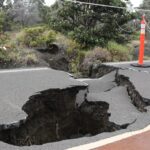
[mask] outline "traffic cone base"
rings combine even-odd
[[[135,64],[131,64],[132,68],[133,67],[146,68],[150,68],[150,64],[143,64],[141,65],[137,63]]]

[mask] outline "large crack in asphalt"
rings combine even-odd
[[[88,76],[90,78],[99,78],[104,76],[105,75],[109,74],[111,72],[116,70],[118,68],[111,66],[110,66],[103,64],[94,64],[90,66]]]
[[[141,72],[144,73],[149,74],[149,71],[144,71],[132,68],[124,67],[122,69],[122,67],[118,65],[119,66],[112,65],[102,64],[104,65],[100,65],[99,70],[97,70],[94,72],[94,76],[92,77],[95,77],[100,76],[100,77],[113,71],[116,71],[115,82],[116,82],[118,86],[125,86],[127,90],[129,96],[133,105],[141,112],[147,112],[146,106],[150,106],[150,99],[148,98],[144,98],[136,88],[130,79],[130,77],[119,73],[120,69],[121,70],[131,71],[139,73]],[[109,92],[110,91],[114,88],[115,88],[115,86],[111,88],[105,91],[105,92]]]
[[[128,94],[130,98],[133,105],[141,112],[147,112],[147,111],[146,107],[150,105],[150,99],[149,99],[142,97],[142,96],[136,88],[130,79],[131,78],[122,74],[119,74],[119,69],[117,69],[116,74],[115,80],[119,87],[120,85],[122,86],[126,86]]]
[[[42,91],[30,97],[28,101],[23,105],[22,110],[26,112],[28,116],[25,120],[21,120],[17,123],[6,125],[0,125],[0,140],[6,143],[13,145],[22,146],[39,145],[51,142],[58,141],[86,136],[92,136],[104,132],[112,132],[117,130],[126,129],[130,124],[130,123],[119,125],[113,122],[109,122],[110,113],[108,113],[109,105],[108,103],[102,101],[96,102],[90,102],[86,100],[87,92],[85,92],[84,101],[79,105],[76,104],[76,99],[77,95],[80,91],[87,90],[87,87],[83,86],[74,86],[76,87],[71,87],[64,89],[50,89]]]
[[[128,76],[119,73],[120,68],[102,65],[92,76],[93,78],[98,77],[106,74],[109,76],[110,71],[116,75],[110,81],[104,86],[105,83],[104,78],[101,78],[103,84],[98,86],[101,89],[97,89],[97,86],[93,86],[89,91],[89,86],[74,86],[62,89],[53,89],[53,88],[39,92],[32,96],[30,96],[28,101],[22,106],[22,110],[27,114],[27,118],[19,121],[15,123],[7,124],[0,124],[0,140],[11,145],[22,146],[41,145],[47,143],[76,138],[88,136],[93,136],[101,133],[108,132],[113,132],[118,130],[127,129],[129,125],[135,123],[136,119],[131,122],[131,118],[126,124],[126,121],[117,123],[116,124],[117,120],[110,120],[111,114],[115,115],[110,111],[109,111],[112,104],[109,100],[110,96],[106,97],[105,94],[111,94],[115,91],[119,90],[117,86],[122,86],[127,91],[130,98],[128,101],[131,99],[133,105],[141,112],[146,112],[146,106],[149,106],[150,100],[143,97],[138,91]],[[98,97],[96,102],[92,95],[92,91],[94,95]],[[92,81],[92,85],[99,84],[97,81]],[[93,97],[91,101],[87,98],[89,96]],[[83,94],[79,96],[79,92]],[[102,90],[103,93],[98,93]]]

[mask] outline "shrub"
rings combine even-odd
[[[72,39],[74,39],[79,43],[85,48],[89,48],[93,47],[92,48],[97,45],[105,46],[107,42],[108,41],[101,36],[100,38],[100,36],[95,33],[97,32],[92,32],[89,28],[88,31],[85,27],[81,26],[83,27],[75,28],[74,29],[74,30],[68,34]]]
[[[28,28],[24,29],[23,33],[18,37],[18,41],[19,43],[25,45],[23,46],[32,47],[43,47],[48,46],[53,42],[54,42],[56,37],[56,33],[52,30],[49,30],[44,27],[31,27],[33,28]]]
[[[9,50],[9,55],[7,56],[11,59],[10,60],[17,62],[21,61],[21,56],[19,51],[17,50],[11,50],[10,52]]]
[[[5,18],[5,16],[4,12],[0,9],[0,32],[4,31],[3,30]]]
[[[36,55],[33,53],[28,53],[25,58],[25,60],[24,58],[25,64],[30,65],[37,64],[38,63],[38,59]]]
[[[5,63],[9,61],[10,60],[8,56],[8,54],[4,49],[0,48],[0,63]]]
[[[111,59],[111,53],[106,49],[99,47],[94,48],[92,51],[87,52],[86,56],[85,57],[84,62],[85,64],[90,63],[100,63],[107,62],[111,61],[112,57]]]
[[[131,59],[131,51],[130,47],[119,44],[113,41],[109,41],[111,42],[108,42],[107,48],[109,52],[110,52],[112,56],[112,60],[115,61],[127,61]]]
[[[22,48],[21,50],[19,49],[17,49],[13,51],[12,52],[11,56],[14,60],[15,56],[17,61],[16,62],[22,65],[33,65],[38,63],[38,58],[34,51],[33,51],[30,49],[26,49]]]
[[[82,51],[78,51],[77,56],[74,60],[73,58],[72,61],[70,63],[70,70],[72,73],[79,74],[81,70],[81,67],[80,69],[82,62],[83,64],[84,57],[85,59],[85,53],[87,52]]]
[[[3,33],[0,33],[0,45],[2,45],[6,43],[9,39],[8,35]]]
[[[138,40],[139,42],[140,35],[140,31],[136,31],[138,32],[134,32],[132,35],[132,40]]]
[[[150,56],[144,56],[144,60],[150,60]]]
[[[15,49],[8,49],[10,48],[5,49],[1,48],[3,49],[0,49],[0,61],[1,65],[9,65],[9,64],[18,62],[22,59],[21,58],[19,53],[20,52]]]
[[[44,36],[43,35],[44,41],[49,48],[50,44],[54,42],[56,38],[56,34],[53,30],[49,30],[48,32],[47,30]]]
[[[61,34],[58,34],[56,38],[56,42],[64,47],[64,50],[65,48],[68,54],[69,55],[73,53],[75,52],[73,51],[79,51],[77,50],[81,49],[81,45],[79,44],[74,40],[70,39],[65,36]]]
[[[1,67],[5,67],[9,66],[11,67],[12,65],[12,67],[17,65],[18,66],[22,66],[33,65],[38,63],[38,59],[35,53],[27,50],[25,49],[21,49],[23,50],[8,48],[7,50],[1,49],[0,50],[0,61]]]
[[[71,72],[74,73],[78,73],[79,71],[79,67],[83,60],[84,56],[84,51],[81,51],[82,48],[80,44],[79,44],[74,40],[68,38],[60,34],[58,34],[56,40],[56,42],[62,46],[64,46],[62,47],[66,50],[66,54],[70,62],[70,66],[69,67]]]
[[[86,51],[85,57],[82,64],[81,64],[80,68],[80,72],[82,72],[82,75],[86,75],[86,77],[89,73],[92,65],[93,66],[95,64],[100,64],[104,62],[110,62],[112,59],[111,54],[107,49],[99,47],[95,47],[94,49],[87,52]]]
[[[94,61],[92,62],[97,61],[98,61],[102,63],[102,62],[106,62],[111,61],[111,55],[109,51],[106,51],[108,50],[100,47],[97,47],[95,48],[91,51],[87,53],[86,58],[90,60],[88,61]]]

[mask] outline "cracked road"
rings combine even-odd
[[[119,124],[130,123],[136,119],[135,123],[131,124],[127,129],[117,131],[109,133],[102,133],[91,137],[87,135],[87,136],[80,138],[76,139],[64,140],[59,142],[55,142],[37,146],[25,147],[19,147],[0,142],[0,149],[11,150],[61,150],[65,149],[72,150],[81,150],[93,149],[98,147],[103,146],[109,142],[108,138],[119,136],[128,133],[130,137],[134,131],[142,130],[150,124],[150,106],[146,106],[147,112],[141,112],[133,105],[129,96],[127,92],[126,87],[121,85],[119,87],[115,82],[115,72],[112,72],[99,79],[80,79],[76,80],[70,77],[67,73],[46,68],[42,68],[40,69],[15,70],[9,71],[10,70],[0,71],[0,78],[1,82],[0,91],[0,99],[1,103],[0,108],[0,124],[8,124],[13,122],[17,122],[18,120],[26,118],[26,114],[20,109],[30,96],[34,94],[45,89],[54,88],[63,88],[75,86],[79,85],[81,86],[85,86],[89,85],[89,92],[87,96],[88,101],[105,101],[110,105],[109,110],[110,114],[111,112],[110,121],[114,122]],[[149,75],[150,69],[148,68],[135,68],[131,67],[127,61],[126,63],[118,63],[104,64],[106,65],[113,66],[121,68],[126,70],[120,70],[120,74],[127,76],[141,96],[145,98],[149,99],[150,95],[149,96],[150,81]],[[110,143],[124,138],[122,137],[118,137],[117,140],[112,140]],[[94,145],[95,141],[98,144]],[[147,150],[146,148],[141,150]],[[107,140],[104,142],[105,138]]]

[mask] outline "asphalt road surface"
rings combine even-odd
[[[85,150],[89,148],[81,148],[76,146],[78,146],[97,141],[125,133],[142,129],[149,125],[150,121],[150,107],[147,108],[148,111],[145,114],[140,112],[133,106],[125,88],[126,87],[118,86],[114,83],[115,71],[99,79],[89,79],[81,80],[83,79],[76,80],[70,77],[67,73],[46,68],[41,68],[39,69],[15,70],[10,70],[0,71],[0,84],[1,82],[0,91],[0,99],[1,103],[0,108],[0,124],[6,123],[7,124],[18,121],[25,118],[26,114],[21,110],[22,105],[28,100],[29,96],[33,95],[37,92],[47,89],[54,88],[58,88],[63,89],[71,86],[84,85],[86,86],[88,83],[89,87],[88,100],[93,101],[105,101],[111,105],[109,111],[111,114],[110,120],[116,123],[121,124],[127,123],[131,122],[136,119],[136,122],[131,125],[126,129],[110,133],[103,133],[92,137],[86,136],[81,138],[61,141],[60,142],[48,143],[43,145],[26,147],[19,147],[0,142],[0,150],[61,150],[68,149],[81,150],[79,149]],[[127,69],[125,72],[135,84],[137,87],[141,84],[146,85],[145,90],[149,91],[150,82],[145,82],[149,80],[149,75],[150,69],[144,69],[142,73],[136,69],[132,69],[133,72],[130,72],[132,68],[129,63],[123,63],[121,64],[113,63],[107,65],[120,66]],[[138,75],[137,76],[142,80],[134,80],[134,76]],[[148,92],[143,93],[143,95],[149,97]],[[138,83],[142,81],[144,83]]]

